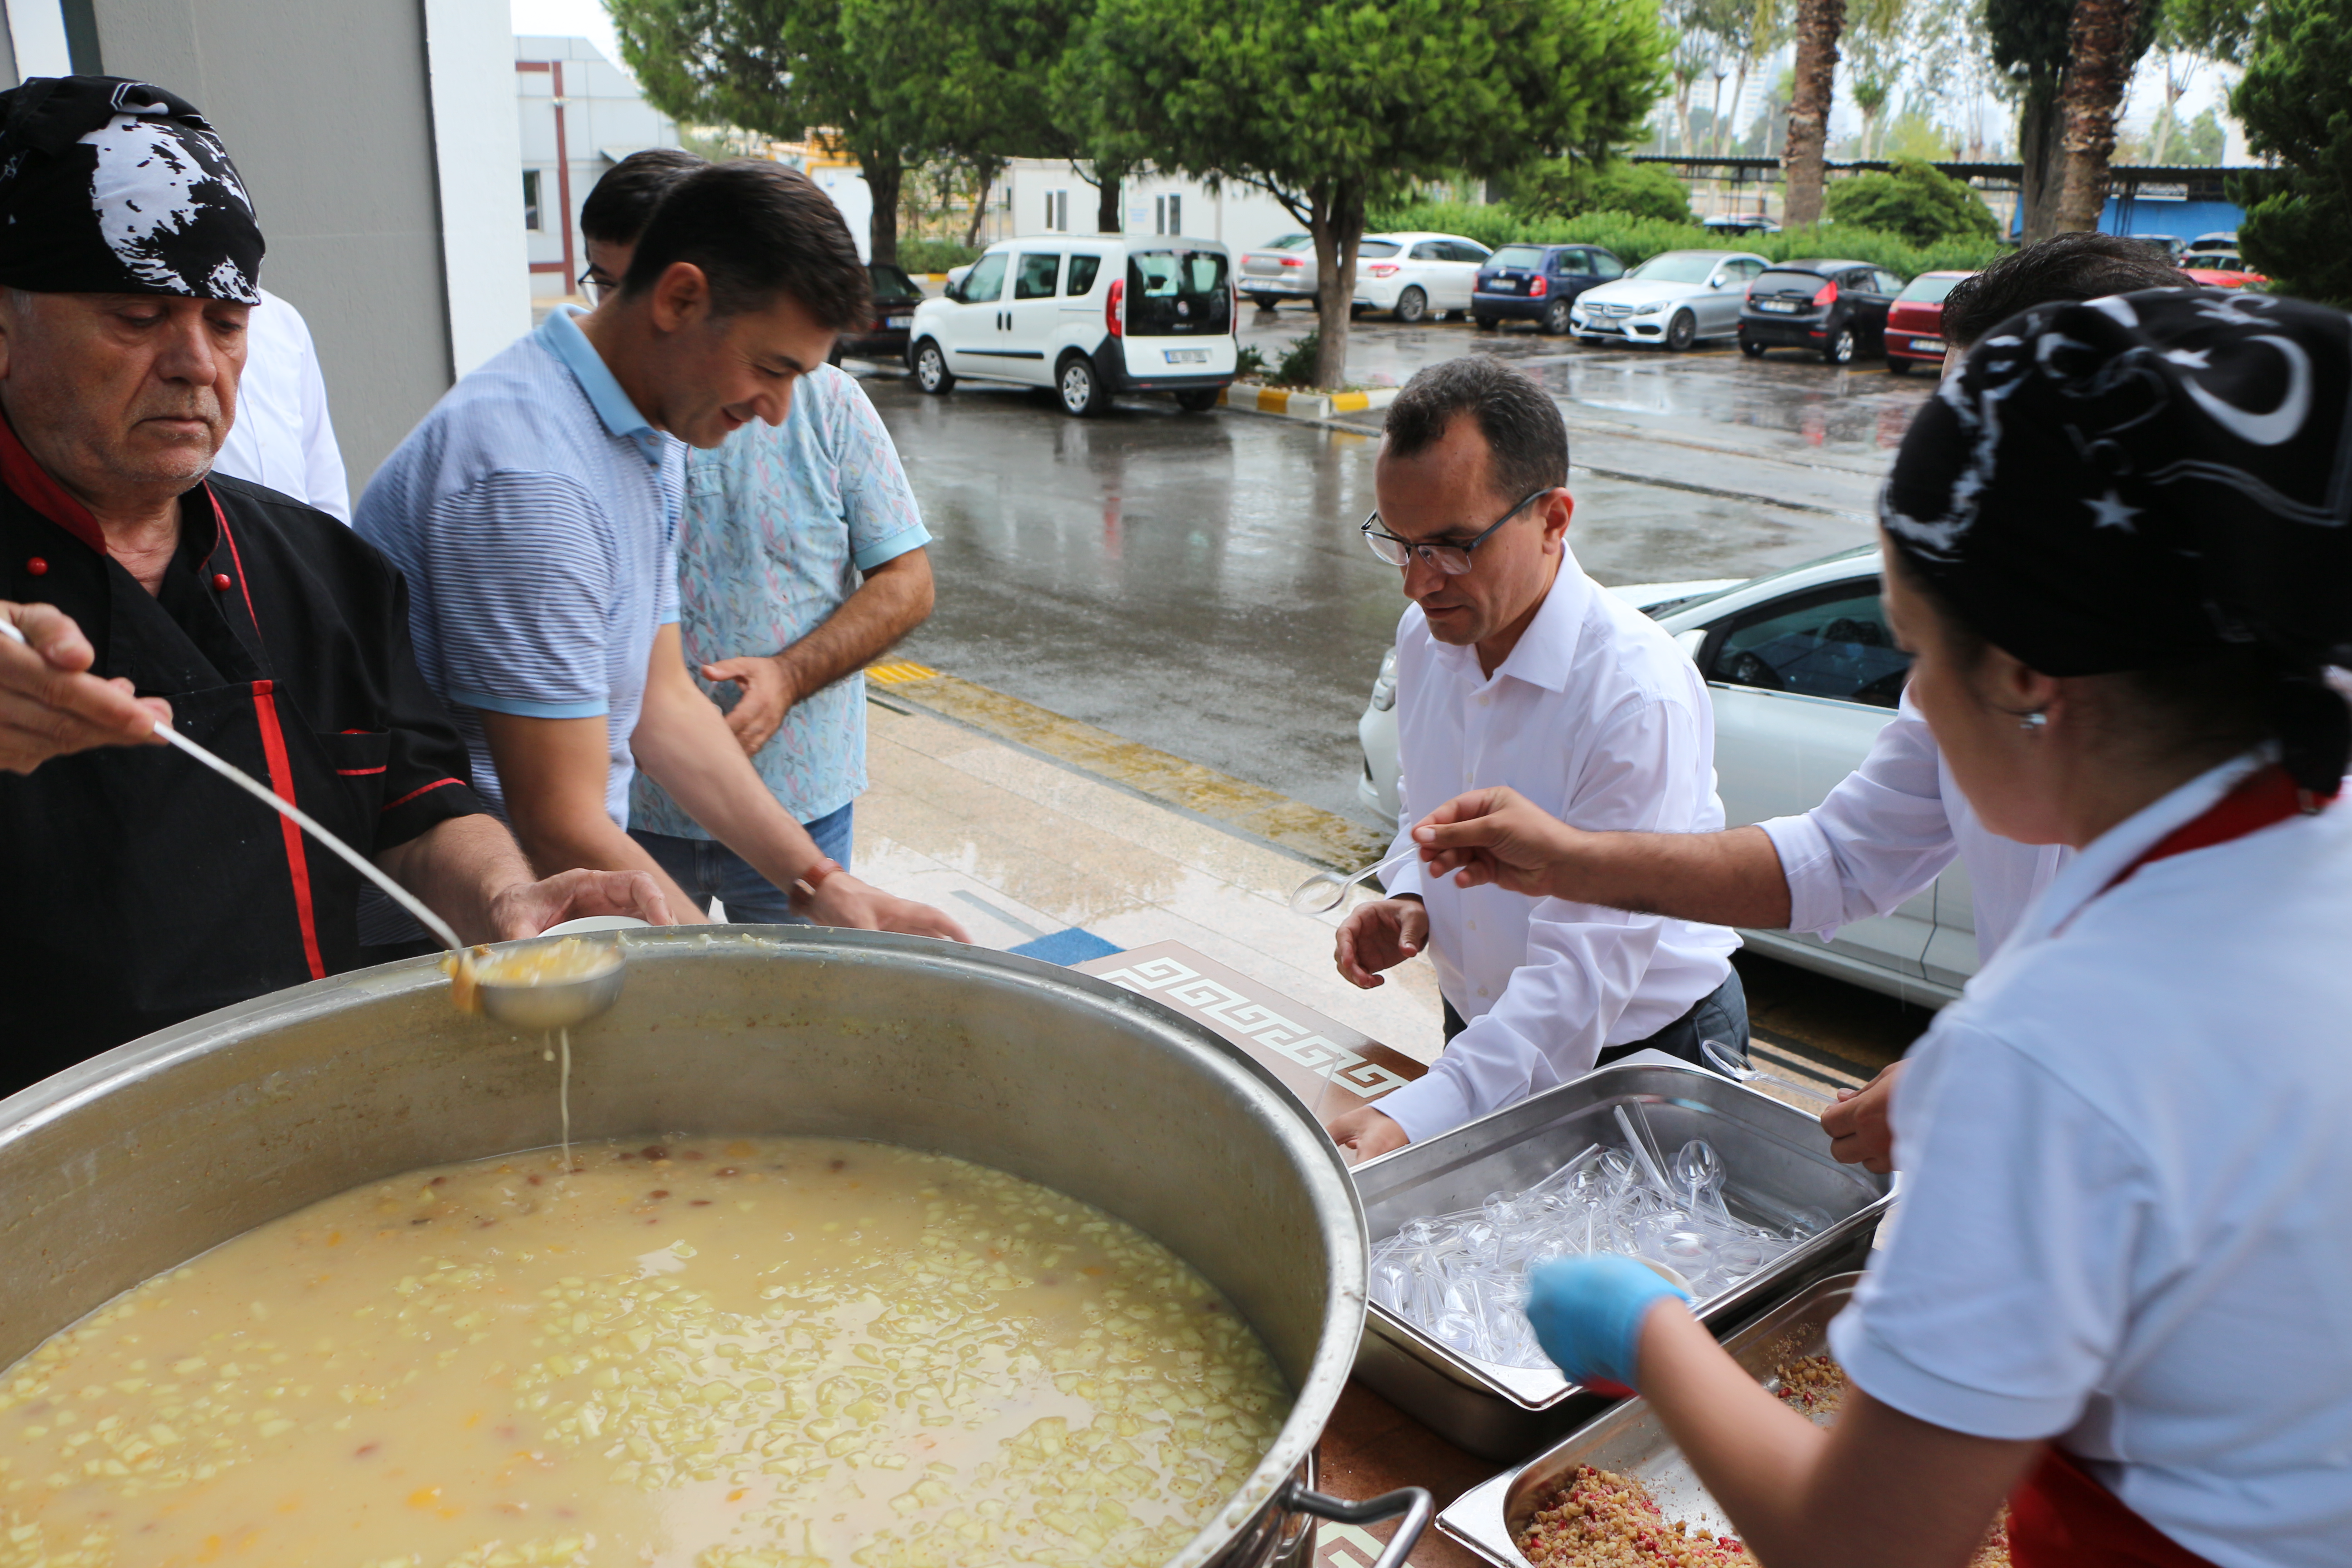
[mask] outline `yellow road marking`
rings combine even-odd
[[[940,673],[916,662],[901,660],[871,665],[864,671],[869,679],[885,685],[896,685],[935,679]]]

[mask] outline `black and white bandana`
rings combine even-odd
[[[2264,645],[2292,668],[2345,663],[2352,654],[2352,319],[2332,309],[2280,297],[2183,288],[2035,308],[1990,331],[1913,422],[1881,498],[1881,521],[1893,543],[1979,635],[2044,674],[2064,677],[2161,667],[2247,643]]]
[[[257,276],[265,247],[252,202],[217,135],[191,104],[152,85],[111,77],[35,78],[0,96],[0,284],[37,292],[141,293],[259,303]]]

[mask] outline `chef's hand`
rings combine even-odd
[[[49,759],[100,746],[165,743],[152,731],[154,723],[171,723],[171,710],[161,699],[136,699],[130,680],[100,679],[89,674],[95,650],[70,617],[50,605],[0,603],[0,615],[24,637],[24,643],[0,633],[0,769],[27,774]]]
[[[746,656],[702,666],[702,678],[712,682],[731,681],[739,688],[739,700],[725,716],[728,726],[748,754],[755,754],[772,738],[800,695],[779,657]]]
[[[1326,1130],[1339,1146],[1352,1150],[1359,1162],[1389,1152],[1408,1143],[1410,1138],[1397,1122],[1373,1107],[1364,1106],[1342,1112],[1327,1121]]]
[[[1666,1300],[1688,1304],[1689,1297],[1643,1264],[1621,1255],[1595,1254],[1558,1259],[1528,1271],[1529,1295],[1524,1311],[1544,1352],[1571,1379],[1590,1386],[1611,1384],[1628,1391],[1637,1388],[1638,1349],[1643,1321]]]
[[[1396,966],[1420,952],[1427,942],[1429,921],[1423,904],[1416,896],[1368,900],[1352,909],[1339,927],[1335,949],[1335,963],[1340,974],[1360,988],[1370,989],[1385,984],[1379,972]]]
[[[791,897],[793,909],[817,924],[855,929],[882,930],[967,942],[971,940],[964,928],[949,914],[930,906],[892,896],[841,870],[826,876],[817,886],[813,896],[793,888]]]
[[[1841,1163],[1856,1163],[1875,1173],[1890,1173],[1894,1168],[1894,1134],[1891,1123],[1892,1101],[1903,1064],[1899,1061],[1882,1068],[1870,1083],[1860,1089],[1840,1089],[1839,1102],[1821,1114],[1822,1126],[1832,1137],[1832,1153]]]
[[[571,869],[543,879],[509,886],[493,896],[488,911],[497,942],[532,937],[562,921],[596,916],[630,916],[659,927],[676,923],[661,888],[653,877],[644,872]]]
[[[1421,848],[1426,873],[1433,877],[1453,874],[1456,887],[1468,888],[1492,884],[1516,893],[1541,898],[1555,891],[1555,879],[1574,857],[1579,840],[1585,837],[1509,788],[1497,786],[1468,792],[1441,805],[1414,826],[1411,837]]]

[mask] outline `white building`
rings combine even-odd
[[[1276,199],[1261,189],[1230,182],[1216,191],[1188,176],[1149,171],[1130,175],[1122,187],[1123,232],[1140,235],[1171,234],[1223,241],[1236,253],[1301,230],[1303,226]],[[1050,232],[1096,233],[1098,191],[1066,160],[1014,159],[1005,171],[983,230],[983,240]]]
[[[633,80],[584,37],[523,37],[513,39],[515,79],[520,133],[522,196],[532,297],[543,300],[578,293],[577,278],[587,267],[577,222],[580,207],[602,174],[630,153],[655,146],[678,146],[677,124],[645,101]]]

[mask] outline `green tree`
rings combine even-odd
[[[1508,183],[1509,205],[1530,217],[1565,216],[1591,212],[1612,211],[1677,223],[1692,222],[1687,188],[1663,167],[1618,160],[1596,166],[1580,160],[1564,158],[1545,161],[1513,175]]]
[[[1368,204],[1403,191],[1414,178],[1496,178],[1525,163],[1529,149],[1599,161],[1636,132],[1661,94],[1666,49],[1654,0],[1522,0],[1509,6],[1465,5],[1458,0],[1101,0],[1086,43],[1082,67],[1095,91],[1092,134],[1102,145],[1129,148],[1160,166],[1265,188],[1315,238],[1321,321],[1316,378],[1327,386],[1342,382],[1359,246]]]
[[[2231,96],[2231,106],[2255,153],[2274,157],[2283,167],[2254,182],[2261,190],[2239,228],[2245,257],[2281,291],[2352,308],[2352,0],[2270,0],[2254,26],[2246,73]]]
[[[1948,239],[1994,238],[1998,226],[1984,201],[1968,185],[1917,160],[1899,159],[1891,172],[1857,174],[1828,186],[1827,204],[1835,222],[1897,234],[1916,247]]]
[[[2172,146],[2172,155],[2184,164],[2212,166],[2221,163],[2226,143],[2226,133],[2214,109],[2209,106],[2179,130]]]

